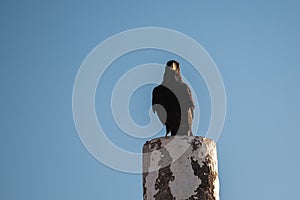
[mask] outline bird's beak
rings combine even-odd
[[[177,69],[177,67],[175,63],[173,63],[172,66],[172,70],[176,71]]]

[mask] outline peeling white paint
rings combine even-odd
[[[160,145],[155,145],[155,147],[150,154],[150,159],[144,160],[144,167],[148,167],[149,171],[145,179],[146,197],[145,199],[154,200],[154,195],[158,193],[158,190],[155,190],[155,185],[156,181],[159,177],[159,168],[164,167],[170,164],[170,168],[172,179],[168,182],[164,182],[165,186],[164,188],[170,188],[169,193],[178,200],[188,199],[190,196],[197,195],[197,190],[202,182],[199,177],[195,174],[191,160],[196,161],[201,169],[205,161],[209,166],[214,175],[218,173],[218,167],[216,147],[215,143],[211,140],[200,137],[192,136],[174,136],[176,137],[158,138],[151,141],[151,144],[159,141]],[[219,180],[217,176],[214,180],[214,199],[219,200]],[[209,156],[209,163],[206,162],[206,156]],[[163,157],[163,154],[171,156]],[[171,157],[172,163],[169,160]]]
[[[175,176],[174,181],[170,182],[169,184],[171,191],[171,192],[176,199],[187,199],[191,196],[194,195],[196,190],[201,183],[201,181],[198,177],[194,175],[194,172],[192,167],[190,158],[187,156],[183,156],[177,160],[176,163],[171,165],[171,171],[173,172],[174,178]],[[183,155],[193,155],[190,151]],[[194,160],[194,158],[196,157],[192,156]]]
[[[177,145],[167,145],[166,147],[172,159],[176,163],[171,164],[171,170],[174,176],[174,181],[170,182],[169,184],[171,192],[176,199],[186,199],[193,195],[199,184],[201,184],[201,180],[196,176],[194,174],[191,164],[190,156],[195,157],[194,153],[192,153],[191,144],[193,138],[189,137],[181,136],[177,136],[173,138],[173,144]],[[182,151],[185,151],[184,155],[182,155]],[[183,187],[178,187],[180,185]]]
[[[146,189],[147,197],[155,196],[153,195],[156,194],[158,190],[155,189],[155,182],[158,177],[159,172],[158,171],[160,167],[159,166],[159,162],[162,156],[161,152],[159,150],[155,150],[151,153],[150,157],[150,161],[149,172],[152,172],[147,175],[146,180],[145,187],[146,185],[147,191]]]

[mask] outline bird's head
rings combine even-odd
[[[166,67],[178,73],[180,73],[180,67],[178,62],[174,60],[171,60],[167,62],[167,66]]]
[[[182,78],[181,78],[179,62],[178,62],[174,60],[170,60],[169,62],[168,60],[166,67],[165,66],[164,80],[163,82],[167,84],[169,83],[173,83],[175,81],[182,82]]]

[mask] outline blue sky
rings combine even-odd
[[[84,59],[92,49],[102,41],[114,34],[133,28],[151,26],[174,29],[192,37],[205,48],[217,65],[223,78],[227,95],[227,116],[222,134],[217,144],[219,161],[220,195],[222,199],[238,200],[267,199],[277,200],[297,198],[300,160],[299,152],[300,72],[300,38],[300,2],[289,1],[190,1],[175,3],[171,1],[105,1],[23,1],[2,1],[0,8],[0,50],[1,54],[0,81],[1,98],[0,103],[0,153],[1,157],[0,174],[0,199],[142,199],[142,182],[141,175],[124,173],[109,168],[99,162],[88,153],[79,139],[72,116],[72,90],[77,71]],[[113,123],[108,106],[109,96],[102,94],[110,91],[118,77],[135,65],[153,62],[164,64],[170,57],[179,59],[186,68],[181,71],[195,86],[202,111],[198,136],[207,130],[210,114],[210,102],[207,90],[201,77],[195,77],[192,69],[187,62],[169,53],[151,50],[138,52],[133,52],[120,58],[108,69],[98,87],[96,97],[96,106],[99,119],[103,118],[104,129],[114,132],[107,136],[119,146],[130,151],[139,152],[145,140],[126,137]],[[153,85],[148,85],[137,91],[132,98],[130,109],[137,123],[144,124],[149,120],[147,111]],[[106,113],[108,117],[103,117],[102,113]],[[124,67],[118,68],[121,63]]]

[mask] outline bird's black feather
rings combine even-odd
[[[175,70],[167,66],[165,70],[164,78],[162,84],[154,88],[152,94],[152,106],[153,112],[157,113],[158,117],[163,124],[166,125],[166,136],[170,131],[172,136],[177,134],[182,135],[192,135],[191,130],[193,116],[194,102],[191,92],[190,88],[183,82],[180,73],[180,69],[178,64],[178,70]]]

